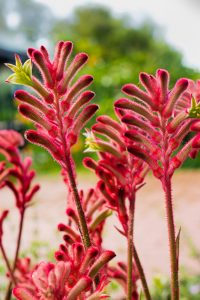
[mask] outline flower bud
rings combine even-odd
[[[84,257],[84,260],[82,262],[79,270],[80,274],[84,274],[88,267],[93,261],[94,259],[98,254],[99,253],[98,248],[91,246],[93,247],[88,248]]]
[[[69,119],[70,118],[73,119],[82,107],[83,106],[92,100],[95,94],[94,92],[90,91],[87,91],[83,92],[73,104],[70,108],[67,115]]]
[[[44,98],[45,102],[49,103],[47,104],[52,104],[54,102],[54,98],[53,94],[48,91],[35,77],[32,77],[32,86],[36,91],[36,92]]]
[[[123,86],[122,91],[128,95],[132,97],[134,97],[142,101],[146,104],[146,103],[151,106],[152,106],[152,101],[150,96],[146,93],[137,87],[136,85],[132,84],[127,84]]]
[[[168,92],[169,80],[169,74],[166,70],[162,69],[161,69],[157,70],[157,71],[156,75],[159,80],[161,90],[160,101],[160,102],[162,105],[166,103],[167,101]]]
[[[184,91],[187,89],[188,85],[188,79],[182,78],[183,79],[179,79],[176,84],[172,91],[170,92],[168,102],[167,102],[163,112],[163,115],[167,118],[171,116],[172,112],[177,101]]]
[[[84,126],[92,117],[98,109],[99,108],[98,105],[94,104],[90,104],[92,105],[89,105],[85,108],[82,111],[77,118],[74,124],[73,129],[73,133],[76,135],[78,135],[81,130]]]
[[[67,295],[67,300],[77,300],[79,295],[85,290],[89,288],[92,284],[92,279],[87,276],[83,276],[82,278],[78,280],[78,281],[72,288],[69,292],[68,297]]]
[[[152,75],[150,75],[144,72],[141,72],[139,76],[140,77],[140,81],[142,84],[146,89],[149,93],[150,94],[153,96],[155,96],[157,93],[158,88],[156,78]]]
[[[59,90],[60,94],[65,94],[67,90],[69,84],[76,74],[83,66],[87,61],[88,59],[88,55],[84,53],[81,53],[77,54],[67,70],[67,71],[64,76],[64,77],[59,86]]]
[[[193,140],[192,143],[192,147],[195,148],[199,149],[200,147],[200,134],[198,134],[191,140]]]
[[[52,109],[48,108],[45,104],[36,97],[27,92],[23,90],[19,90],[15,92],[15,99],[24,103],[26,103],[36,108],[42,112],[43,112],[46,117],[51,120],[53,120],[55,117],[55,113]]]
[[[159,121],[158,117],[152,114],[151,113],[151,112],[142,105],[136,102],[130,100],[128,99],[122,98],[118,100],[114,104],[116,108],[127,109],[137,113],[138,114],[145,117],[147,119],[155,126],[157,126],[159,125]]]
[[[108,127],[103,124],[99,123],[92,125],[92,130],[97,133],[101,134],[112,140],[117,144],[119,145],[119,147],[125,148],[124,145],[124,144],[119,134],[119,131],[118,133],[113,131],[112,129]]]
[[[78,80],[69,90],[67,94],[66,99],[62,101],[65,101],[69,103],[74,99],[74,97],[78,94],[84,89],[92,83],[93,79],[93,77],[89,75],[82,75]]]
[[[105,251],[104,251],[95,262],[92,266],[89,272],[89,276],[92,278],[94,278],[101,268],[102,268],[112,259],[117,255],[112,251],[107,251],[109,250]]]
[[[62,157],[63,155],[60,149],[56,145],[54,140],[45,134],[43,133],[39,133],[36,131],[32,130],[28,130],[25,134],[26,139],[31,142],[31,143],[40,145],[40,146],[45,148],[60,165],[63,166],[63,159]]]
[[[22,115],[31,120],[39,124],[48,131],[48,132],[51,136],[56,137],[58,133],[58,129],[56,125],[51,124],[42,116],[32,107],[26,104],[20,104],[19,107],[19,111]]]
[[[97,167],[97,163],[92,158],[88,157],[87,157],[83,159],[83,165],[86,167],[95,171]]]
[[[173,133],[177,128],[188,116],[188,114],[184,111],[182,111],[176,115],[175,118],[174,118],[168,123],[167,128],[168,133]]]
[[[68,41],[63,43],[61,48],[60,51],[58,61],[57,60],[56,77],[57,81],[59,81],[63,78],[64,74],[64,70],[69,57],[72,51],[73,46],[72,42]]]
[[[32,58],[37,67],[38,67],[47,86],[47,87],[52,88],[53,88],[54,83],[51,75],[52,71],[53,70],[49,70],[49,66],[47,65],[46,64],[43,54],[39,51],[35,50],[32,54]]]

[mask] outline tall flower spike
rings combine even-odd
[[[68,176],[69,189],[72,193],[78,210],[79,228],[86,248],[91,245],[87,226],[76,185],[75,176],[75,172],[71,155],[71,147],[77,142],[80,132],[88,121],[92,118],[98,108],[97,104],[89,104],[94,96],[93,92],[84,90],[93,82],[93,77],[89,75],[82,75],[78,80],[74,80],[77,74],[89,59],[86,53],[80,53],[75,56],[71,62],[69,62],[73,46],[70,41],[60,41],[57,45],[54,57],[51,62],[49,55],[44,45],[38,50],[32,48],[28,49],[29,60],[22,65],[20,58],[16,55],[16,66],[8,64],[7,66],[14,72],[6,81],[16,84],[28,85],[31,89],[35,91],[37,95],[33,95],[29,92],[20,90],[15,93],[15,98],[19,103],[19,112],[25,117],[31,120],[36,126],[36,130],[28,130],[25,135],[30,142],[44,147],[65,171]],[[42,80],[38,80],[32,73],[32,62],[42,75]]]
[[[19,209],[20,213],[26,208],[34,195],[39,189],[39,185],[30,186],[35,175],[34,171],[30,169],[32,161],[28,156],[23,161],[20,155],[18,148],[20,146],[24,143],[22,136],[17,132],[13,130],[0,130],[0,152],[6,157],[5,163],[11,163],[11,166],[7,166],[5,171],[7,176],[4,179],[4,185],[10,188],[13,193],[15,197],[16,203],[16,207]],[[17,179],[17,181],[13,182],[13,178]]]
[[[134,263],[132,258],[137,256],[138,270],[140,270],[141,278],[147,300],[150,300],[151,298],[143,271],[135,248],[133,244],[133,223],[134,217],[135,195],[136,191],[143,185],[144,178],[148,171],[148,165],[139,158],[133,157],[126,149],[135,143],[125,135],[130,126],[120,122],[120,123],[107,116],[101,116],[97,118],[97,123],[92,126],[92,131],[85,134],[86,138],[86,152],[98,152],[98,160],[97,162],[87,156],[83,162],[85,166],[94,171],[99,178],[98,187],[106,201],[108,206],[113,210],[117,212],[122,228],[117,230],[127,238],[128,256],[127,267],[125,273],[126,278],[123,282],[126,286],[127,299],[138,299],[138,295],[132,284],[133,270]],[[149,114],[147,110],[143,110],[148,116],[150,115],[153,120],[153,114]],[[104,140],[97,136],[104,136]],[[116,108],[116,114],[118,115],[118,108]],[[139,109],[141,112],[141,108],[139,104]],[[120,100],[120,105],[123,103]],[[129,108],[130,103],[129,101],[128,106]],[[127,106],[127,100],[125,104]]]
[[[115,103],[116,108],[121,109],[121,120],[130,128],[124,135],[132,141],[132,145],[128,146],[127,149],[133,156],[140,158],[147,163],[154,174],[161,182],[166,196],[166,210],[168,226],[171,264],[171,294],[172,300],[179,300],[178,270],[178,264],[177,257],[179,257],[179,253],[177,253],[176,238],[172,205],[171,184],[171,178],[176,168],[180,167],[188,156],[194,157],[200,145],[197,141],[198,136],[192,138],[183,146],[181,146],[184,138],[192,131],[196,131],[200,128],[198,119],[199,115],[199,103],[194,98],[198,93],[194,83],[185,78],[179,79],[173,88],[169,91],[169,73],[165,70],[158,70],[155,76],[144,73],[140,73],[140,82],[145,90],[141,90],[133,84],[127,84],[122,88],[123,92],[132,97],[133,103],[129,99],[119,100]]]
[[[18,274],[17,269],[16,271],[18,259],[23,229],[24,219],[26,209],[30,204],[32,199],[35,194],[39,189],[39,184],[32,185],[32,182],[35,175],[34,171],[30,169],[32,161],[29,157],[22,159],[18,148],[23,145],[24,141],[21,135],[17,132],[13,130],[0,130],[0,151],[4,156],[4,161],[0,171],[0,188],[8,187],[14,195],[16,208],[18,209],[20,218],[15,254],[13,261],[13,265],[11,265],[5,251],[2,239],[3,232],[2,229],[2,222],[7,213],[5,211],[0,220],[0,249],[7,267],[8,274],[10,281],[9,288],[7,293],[11,292],[12,283],[16,284],[18,280],[15,270]]]

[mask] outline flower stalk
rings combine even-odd
[[[133,273],[132,275],[133,269],[133,257],[134,249],[133,238],[134,220],[135,202],[135,194],[134,192],[134,197],[131,198],[133,199],[129,199],[129,216],[128,223],[127,248],[128,248],[127,251],[127,300],[132,300],[132,279]]]
[[[168,230],[169,248],[170,255],[171,275],[171,292],[172,300],[178,300],[179,298],[179,267],[178,254],[176,248],[176,237],[175,232],[174,217],[172,199],[171,184],[171,180],[170,178],[166,176],[163,183],[164,184],[165,194],[166,209],[167,221]]]
[[[70,160],[70,156],[66,156],[66,165],[68,173],[68,177],[70,182],[70,186],[74,197],[74,201],[75,201],[78,214],[79,223],[79,227],[83,242],[86,249],[90,247],[91,245],[91,243],[88,228],[85,216],[81,202],[77,187],[73,172],[72,166]]]

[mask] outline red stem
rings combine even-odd
[[[133,261],[133,235],[134,219],[135,201],[135,192],[134,195],[131,200],[130,198],[129,201],[129,210],[128,229],[128,235],[127,237],[128,239],[127,244],[128,242],[127,261],[127,300],[131,300],[132,298],[132,279]]]
[[[22,211],[20,213],[20,221],[18,235],[17,240],[17,244],[15,252],[15,256],[13,265],[12,270],[12,274],[14,275],[19,254],[20,247],[21,243],[22,233],[24,221],[25,209],[26,208],[22,208]],[[10,300],[11,296],[11,294],[12,282],[10,282],[8,286],[5,298],[5,300]]]
[[[2,242],[0,243],[0,247],[2,254],[4,260],[8,271],[10,276],[13,283],[16,284],[16,281],[13,274],[10,264],[8,259],[4,248]]]
[[[177,258],[178,256],[176,252],[176,237],[175,232],[174,217],[172,200],[171,181],[171,177],[168,175],[170,160],[169,156],[167,155],[168,143],[168,135],[166,131],[166,120],[162,119],[163,144],[162,146],[163,158],[162,162],[164,170],[164,175],[162,181],[163,187],[165,194],[166,215],[167,217],[168,236],[169,244],[170,261],[171,273],[171,299],[174,300],[179,300],[179,285],[178,262]]]
[[[144,294],[144,295],[146,299],[146,300],[150,300],[152,299],[151,296],[147,282],[145,274],[140,260],[137,252],[135,247],[133,247],[133,256],[139,275],[141,281]]]
[[[171,183],[171,179],[167,177],[165,177],[164,182],[165,191],[166,205],[167,222],[168,228],[168,233],[169,245],[170,255],[171,275],[171,294],[172,300],[179,300],[179,288],[178,267],[178,263],[176,249],[176,242],[175,229],[174,222],[173,207],[172,202]]]
[[[68,173],[68,177],[70,182],[70,184],[77,210],[79,219],[79,227],[83,243],[86,249],[91,246],[91,242],[90,240],[89,233],[86,221],[84,212],[82,206],[78,191],[75,179],[73,173],[72,164],[71,166],[70,156],[67,156],[66,159],[66,165]]]

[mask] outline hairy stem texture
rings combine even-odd
[[[142,265],[140,260],[136,249],[134,245],[133,250],[133,256],[139,275],[141,281],[144,294],[144,295],[146,299],[147,300],[152,300],[149,289],[146,278]]]
[[[68,176],[70,183],[71,188],[76,206],[79,218],[79,226],[80,231],[83,241],[85,248],[87,248],[91,246],[91,242],[90,240],[89,233],[86,221],[84,212],[82,206],[80,198],[78,192],[76,184],[71,163],[70,158],[68,155],[66,158],[66,163],[68,174]]]
[[[131,200],[130,198],[129,212],[128,231],[128,246],[127,265],[127,300],[131,300],[132,298],[132,279],[133,261],[133,235],[134,219],[135,201],[135,194],[134,196]]]
[[[18,234],[17,241],[17,246],[16,246],[14,262],[13,264],[12,271],[13,277],[15,271],[18,258],[19,254],[20,247],[21,243],[23,227],[24,222],[25,208],[21,211],[20,216],[20,221]],[[12,281],[10,281],[7,290],[5,300],[10,300],[11,298]]]
[[[178,268],[178,263],[176,249],[176,239],[175,232],[174,219],[173,210],[172,199],[171,184],[171,180],[170,178],[166,176],[164,182],[165,190],[166,208],[167,220],[168,230],[169,246],[170,254],[171,274],[171,294],[172,300],[178,300],[179,298],[179,289]]]

